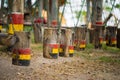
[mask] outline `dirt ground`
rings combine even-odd
[[[32,57],[31,61],[30,66],[20,66],[12,65],[10,53],[8,56],[8,53],[4,52],[0,52],[0,80],[120,80],[120,63],[114,62],[104,62],[98,59],[98,57],[103,56],[107,56],[115,58],[120,59],[119,54],[109,53],[105,52],[102,50],[93,50],[89,53],[91,54],[87,54],[83,51],[81,51],[77,52],[77,56],[75,53],[74,57],[60,57],[57,59],[49,59],[43,58],[42,53],[42,51],[38,49],[35,49],[35,47],[33,47],[32,52]]]

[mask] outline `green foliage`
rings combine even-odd
[[[24,26],[24,31],[28,32],[31,31],[32,31],[32,26]]]
[[[116,4],[115,7],[116,8],[120,9],[120,4]]]
[[[75,11],[76,16],[77,20],[81,14],[81,16],[86,16],[87,12],[85,11]]]
[[[111,11],[112,8],[108,6],[106,7],[105,8],[106,11]]]
[[[70,1],[66,1],[66,4],[71,4],[71,2]]]

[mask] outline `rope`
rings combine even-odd
[[[58,11],[58,22],[60,23],[58,24],[58,35],[60,35],[61,32],[61,23],[62,23],[63,14],[64,14],[65,8],[66,7],[66,1],[63,8],[63,7],[62,14],[61,14],[60,22],[59,22],[59,11]],[[58,9],[58,10],[60,10]],[[60,36],[59,37],[60,37]]]
[[[73,18],[73,16],[73,12],[71,2],[70,0],[70,3],[69,3],[72,15]],[[75,20],[73,19],[74,25],[75,27]]]
[[[115,1],[117,0],[114,0],[113,5],[111,1],[112,6],[111,10],[109,14],[109,16],[114,8],[115,4]],[[107,22],[104,24],[106,27]]]
[[[113,1],[112,7],[110,13],[111,13],[115,5],[115,2],[117,0],[114,0],[114,3]]]
[[[80,20],[82,10],[85,3],[85,0],[81,2],[84,2],[82,4],[82,8],[81,6],[80,12],[78,16],[77,22],[75,26],[76,28],[79,22],[79,18]]]
[[[62,20],[65,9],[66,5],[66,3],[65,3],[63,8],[60,20],[60,26],[62,21]]]

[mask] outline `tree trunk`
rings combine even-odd
[[[60,51],[59,55],[62,56],[68,57],[69,56],[73,56],[74,51],[72,37],[72,30],[70,29],[61,29],[61,33],[60,44]]]
[[[38,8],[39,9],[38,12],[38,16],[41,17],[42,17],[43,4],[43,0],[38,0],[39,3]]]
[[[92,16],[93,14],[92,19],[92,26],[94,30],[94,40],[93,40],[95,48],[101,48],[102,43],[101,45],[100,43],[100,38],[103,37],[102,34],[103,31],[102,30],[103,26],[102,21],[102,11],[103,9],[102,8],[103,0],[92,0]]]
[[[10,34],[14,34],[14,31],[23,31],[24,17],[24,0],[13,0],[13,2],[8,2],[12,4],[13,4],[12,7],[12,13],[9,14],[9,21],[10,19],[9,24],[9,29],[8,33]],[[9,5],[10,5],[10,4],[9,3]]]
[[[9,27],[10,30],[9,31],[10,34],[13,34],[17,36],[17,42],[14,46],[13,51],[12,64],[17,65],[24,66],[28,66],[30,63],[31,56],[30,53],[30,33],[28,32],[23,32],[24,17],[24,0],[13,0],[12,11],[12,13],[10,15],[10,19],[11,19]]]
[[[58,46],[59,46],[57,42],[57,29],[53,28],[45,28],[44,32],[43,45],[43,57],[48,58],[58,58]]]
[[[28,66],[30,63],[31,56],[30,52],[31,54],[30,49],[30,33],[28,32],[15,32],[15,34],[17,37],[17,42],[14,46],[13,51],[12,64],[17,65],[24,66]]]
[[[41,24],[42,23],[34,23],[33,30],[34,28],[34,37],[35,43],[39,43],[43,41],[43,28]]]
[[[87,14],[86,18],[87,16],[86,20],[87,19],[86,23],[87,27],[86,40],[87,44],[90,43],[90,36],[89,38],[90,33],[88,29],[88,28],[90,21],[90,14],[91,16],[90,11],[90,0],[86,0],[87,6]]]
[[[39,3],[38,8],[38,19],[37,17],[35,22],[34,20],[34,29],[33,27],[34,31],[34,37],[35,43],[39,43],[43,41],[43,33],[42,35],[43,31],[43,28],[42,27],[44,22],[44,18],[42,18],[42,14],[43,6],[43,0],[38,0]],[[36,21],[40,20],[39,21],[39,22]]]
[[[119,29],[117,30],[117,27],[116,26],[107,26],[107,28],[106,28],[106,44],[107,46],[112,46],[115,47],[117,45],[117,38],[116,37],[118,36],[119,37]],[[118,31],[118,34],[115,33]],[[116,35],[118,35],[116,36]],[[119,39],[119,38],[118,38]]]
[[[86,27],[76,27],[75,30],[75,38],[74,43],[75,41],[76,47],[75,45],[76,50],[85,49],[86,45],[86,31],[87,31]]]
[[[117,29],[117,48],[120,48],[120,29]]]

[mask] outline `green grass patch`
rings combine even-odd
[[[36,44],[32,44],[31,47],[32,49],[36,50],[43,51],[43,45],[40,43]]]
[[[82,57],[86,59],[90,59],[90,56],[86,53],[85,53],[82,51],[77,51],[75,50],[74,54],[76,55],[74,56],[81,57]]]
[[[112,53],[120,53],[120,49],[119,49],[115,47],[110,47],[105,45],[107,44],[103,44],[102,49],[105,51]]]
[[[87,44],[86,47],[86,49],[94,49],[94,45],[92,44]]]
[[[99,60],[104,62],[111,63],[119,63],[120,65],[120,59],[119,58],[115,58],[104,56],[102,57],[100,57]]]

